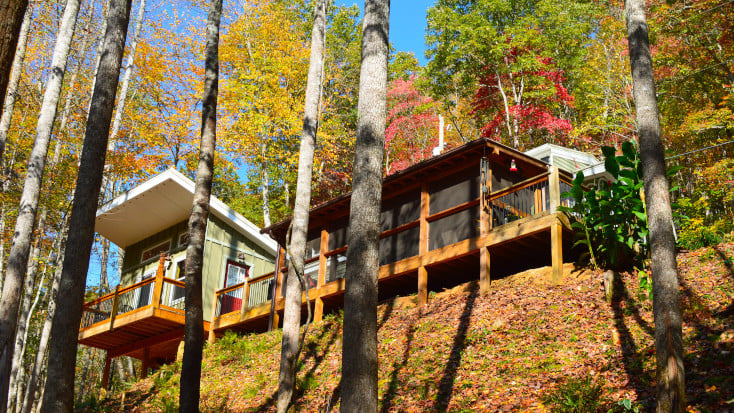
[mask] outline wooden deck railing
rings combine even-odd
[[[115,318],[120,315],[142,309],[150,306],[159,307],[166,307],[177,312],[183,312],[184,304],[184,283],[176,280],[165,278],[165,256],[161,255],[156,276],[125,287],[117,287],[113,292],[88,302],[84,304],[80,331],[99,323],[108,322],[113,325]]]
[[[272,294],[272,284],[275,280],[274,271],[266,274],[251,278],[246,279],[246,281],[215,291],[213,318],[226,314],[239,311],[243,313],[246,309],[258,306],[270,301]]]
[[[384,230],[379,237],[383,239],[419,227],[420,233],[418,255],[428,254],[432,249],[442,249],[448,245],[429,245],[430,224],[471,209],[480,211],[483,228],[478,230],[474,236],[486,236],[490,230],[520,219],[555,211],[558,205],[568,205],[569,200],[559,198],[562,192],[569,184],[565,178],[561,179],[558,170],[554,168],[549,171],[497,191],[484,193],[477,198],[440,211],[430,213],[428,184],[423,184],[421,191],[421,211],[419,219]],[[282,283],[282,278],[276,279],[272,272],[235,285],[216,291],[213,313],[213,321],[235,312],[242,314],[253,308],[270,302],[272,293],[272,282]],[[310,286],[319,289],[337,282],[343,278],[347,246],[343,245],[329,249],[329,232],[325,229],[321,229],[320,253],[304,262],[307,264],[319,261],[315,285]],[[426,270],[421,266],[419,270],[419,296],[425,295]],[[319,320],[323,305],[320,294],[313,297],[309,294],[310,299],[316,302],[315,320]],[[278,285],[276,297],[281,298],[284,289]],[[216,326],[225,328],[215,321]],[[465,225],[474,225],[473,221]],[[382,267],[387,267],[392,264],[386,264]]]

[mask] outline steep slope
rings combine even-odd
[[[654,353],[651,303],[639,289],[638,276],[623,273],[617,286],[623,286],[610,305],[604,299],[600,273],[576,271],[568,264],[565,283],[554,287],[547,282],[549,268],[533,270],[493,282],[489,294],[479,296],[470,284],[433,295],[427,307],[415,308],[412,297],[400,298],[379,306],[380,411],[548,411],[547,395],[561,394],[564,382],[586,391],[595,384],[600,385],[603,411],[611,407],[622,409],[618,402],[626,399],[644,411],[653,405]],[[688,397],[693,411],[729,411],[734,410],[734,243],[683,253],[679,257],[685,323],[684,327]],[[241,337],[230,334],[206,349],[202,388],[202,409],[206,411],[274,411],[280,337],[277,332]],[[338,403],[341,348],[341,317],[333,314],[312,328],[306,344],[299,379],[298,411],[332,411]],[[169,411],[177,406],[178,366],[174,364],[162,369],[147,380],[133,384],[125,394],[110,395],[102,406],[109,411]]]

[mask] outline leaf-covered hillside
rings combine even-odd
[[[412,297],[401,298],[379,306],[379,392],[382,411],[549,411],[547,395],[557,394],[564,383],[580,383],[580,379],[591,378],[590,382],[602,385],[601,400],[602,410],[624,408],[618,403],[627,399],[632,407],[647,410],[653,405],[654,371],[654,350],[651,302],[639,294],[637,277],[626,273],[620,277],[625,287],[610,305],[604,300],[600,273],[576,271],[568,264],[565,284],[551,287],[547,282],[548,269],[533,270],[493,282],[488,295],[479,295],[467,285],[433,296],[426,308],[415,308]],[[687,392],[692,411],[728,411],[734,409],[734,243],[679,254],[687,376]],[[276,332],[242,337],[229,335],[206,349],[202,383],[202,411],[275,411],[280,333]],[[334,314],[310,330],[299,372],[298,411],[334,410],[338,403],[341,347],[341,318]],[[124,394],[111,395],[98,407],[113,411],[165,411],[176,408],[178,365],[171,365],[133,386]]]

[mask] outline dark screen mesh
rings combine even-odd
[[[480,211],[479,206],[476,206],[460,212],[437,220],[429,224],[429,249],[434,250],[460,241],[478,236],[479,232],[479,227]]]
[[[401,260],[402,259],[418,255],[419,249],[419,242],[420,232],[419,227],[415,227],[381,239],[379,246],[379,251],[380,265],[383,265]]]
[[[420,190],[416,189],[383,202],[383,205],[380,219],[381,221],[381,231],[385,231],[420,219]]]
[[[466,169],[458,173],[442,179],[430,185],[430,215],[479,198],[479,167]]]

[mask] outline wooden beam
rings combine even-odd
[[[419,224],[419,256],[423,256],[429,251],[429,227],[428,218],[429,214],[430,198],[428,184],[424,183],[421,187],[421,204]],[[428,278],[427,269],[423,266],[418,267],[418,287],[418,306],[423,306],[427,304],[428,298]]]
[[[105,358],[104,370],[103,368],[102,379],[102,388],[106,390],[107,390],[109,386],[109,382],[111,365],[111,361],[112,357],[110,355],[108,351]]]
[[[560,204],[560,194],[559,171],[556,166],[550,166],[549,184],[550,206],[550,212],[556,212],[558,207]]]
[[[319,256],[319,265],[317,279],[317,287],[318,295],[315,301],[313,320],[314,322],[318,322],[322,321],[324,304],[320,294],[321,288],[325,283],[326,274],[327,258],[325,254],[328,247],[328,242],[329,234],[326,228],[322,228],[321,233]]]
[[[480,294],[488,293],[491,281],[490,272],[490,255],[489,251],[487,247],[482,247],[480,250]]]
[[[155,282],[152,301],[152,305],[155,307],[160,307],[165,271],[165,254],[160,254],[159,264],[155,278]]]
[[[563,275],[563,256],[562,233],[563,227],[560,222],[555,222],[550,226],[551,238],[551,250],[552,272],[552,280],[554,284],[558,284],[561,280]]]
[[[208,335],[208,342],[210,345],[215,343],[216,337],[214,331],[218,324],[218,318],[216,314],[217,307],[221,296],[222,295],[214,294],[214,298],[212,306],[211,317],[211,322],[209,326]]]
[[[181,327],[162,334],[161,334],[114,348],[108,351],[108,355],[111,357],[117,357],[125,355],[144,348],[148,348],[152,346],[178,338],[184,337],[184,328]]]
[[[117,315],[119,307],[119,299],[120,295],[119,294],[120,287],[119,284],[116,288],[113,300],[113,302],[111,314],[109,320],[109,328],[111,331],[114,327],[114,325],[115,319]]]

